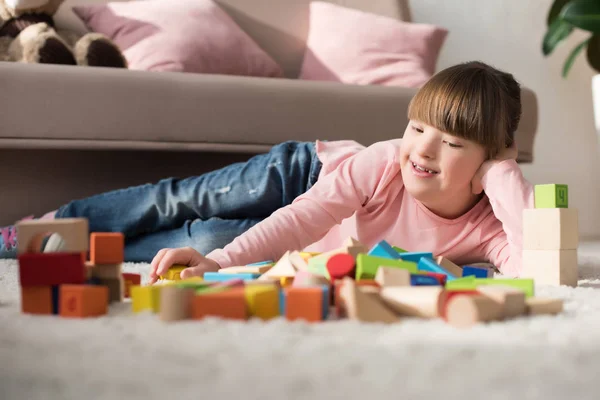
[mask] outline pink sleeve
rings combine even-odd
[[[386,184],[385,176],[397,175],[396,146],[383,142],[379,142],[342,161],[338,167],[328,174],[321,176],[311,189],[294,200],[291,204],[276,211],[267,218],[251,228],[222,249],[216,249],[206,256],[213,259],[223,268],[267,260],[278,260],[286,251],[301,250],[325,236],[330,229],[352,215],[376,196],[379,187]]]
[[[519,277],[522,269],[522,213],[525,208],[534,208],[533,185],[524,178],[519,166],[514,160],[505,160],[492,167],[484,176],[482,180],[482,185],[492,207],[495,216],[500,223],[493,224],[488,227],[489,232],[483,232],[484,236],[491,235],[490,239],[484,243],[484,250],[486,257],[505,275],[512,277]]]

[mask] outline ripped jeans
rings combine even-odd
[[[88,219],[90,232],[122,232],[125,237],[125,261],[149,262],[161,248],[192,247],[203,254],[224,246],[278,209],[289,204],[298,196],[304,193],[317,181],[322,165],[316,154],[314,142],[289,141],[274,146],[268,153],[257,155],[244,162],[235,163],[199,176],[184,179],[170,178],[153,183],[116,190],[73,201],[59,208],[55,218],[68,218],[83,217]]]

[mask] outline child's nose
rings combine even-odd
[[[417,152],[420,157],[431,159],[434,158],[437,151],[437,144],[432,140],[427,139],[423,139],[418,143],[417,148]]]

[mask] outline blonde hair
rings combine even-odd
[[[479,143],[486,149],[488,158],[494,158],[501,149],[511,145],[522,114],[520,85],[511,74],[496,69],[480,61],[473,61],[456,65],[440,71],[421,87],[411,101],[408,108],[408,118],[422,122],[444,132]]]

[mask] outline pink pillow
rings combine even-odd
[[[367,85],[372,84],[392,86],[419,87],[434,74],[439,53],[448,33],[446,29],[432,25],[403,22],[389,17],[381,16],[324,2],[311,2],[310,7],[310,22],[305,55],[301,69],[299,79],[325,81],[337,81],[342,83]]]
[[[265,52],[212,0],[144,0],[146,1],[115,2],[99,5],[79,5],[73,7],[74,13],[82,20],[89,30],[104,34],[114,41],[121,49],[128,62],[130,69],[152,71],[168,71],[272,77],[283,77],[283,72],[279,65]]]

